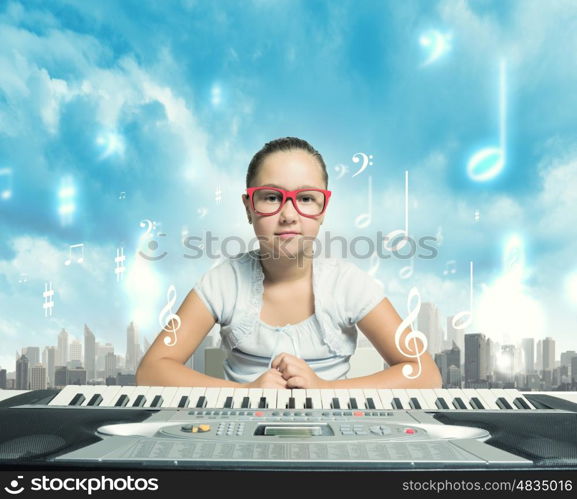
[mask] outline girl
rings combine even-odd
[[[374,279],[351,262],[313,255],[312,245],[324,220],[331,193],[328,189],[328,176],[323,158],[307,141],[288,136],[268,143],[251,159],[246,180],[247,190],[242,199],[249,223],[253,224],[260,248],[228,259],[206,272],[185,299],[177,313],[181,320],[177,345],[165,346],[163,331],[156,339],[142,360],[136,374],[138,385],[224,387],[286,388],[441,388],[441,376],[430,355],[425,352],[421,357],[421,374],[413,379],[403,376],[402,367],[412,363],[413,373],[419,372],[414,358],[407,357],[396,348],[394,336],[401,319]],[[221,326],[222,348],[226,350],[225,380],[211,377],[183,366],[217,321]],[[370,375],[348,379],[349,359],[356,347],[357,327],[364,333],[390,367]],[[404,344],[405,329],[400,344]]]

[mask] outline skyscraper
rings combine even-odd
[[[45,367],[41,364],[36,364],[30,368],[30,389],[35,390],[46,389],[47,385],[47,372]]]
[[[28,359],[25,355],[21,355],[19,359],[16,362],[16,389],[23,390],[29,390],[29,363]]]
[[[96,378],[96,357],[95,336],[85,323],[84,328],[84,365],[87,372],[87,376],[88,380],[92,380]]]
[[[418,315],[418,329],[426,335],[428,342],[428,346],[427,350],[430,355],[434,357],[434,354],[441,352],[443,343],[443,331],[440,324],[439,312],[435,304],[427,302],[421,304],[421,308]]]
[[[552,371],[555,367],[555,340],[550,337],[546,337],[543,341],[543,370]]]
[[[138,333],[132,321],[127,328],[127,340],[126,359],[125,363],[126,369],[134,373],[138,366],[140,359],[140,346],[139,344]]]
[[[69,362],[66,364],[72,367],[78,367],[82,365],[82,345],[80,341],[75,338],[71,342],[69,346]]]
[[[54,380],[54,376],[56,361],[55,363],[56,355],[56,348],[53,346],[49,346],[44,348],[43,355],[43,362],[47,369],[47,381],[50,386],[53,387],[55,386]]]
[[[488,368],[488,343],[484,334],[478,333],[465,334],[465,386],[470,388],[471,386],[487,380]]]
[[[532,374],[535,370],[535,342],[534,338],[523,338],[522,341],[523,370],[524,374]]]
[[[56,366],[66,366],[68,359],[68,354],[69,336],[66,330],[62,329],[58,336],[58,342],[56,356]]]

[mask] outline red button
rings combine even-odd
[[[411,428],[406,428],[405,431],[406,434],[415,434],[415,430]]]
[[[364,412],[360,411],[354,411],[353,414],[355,416],[364,416]]]
[[[258,411],[253,414],[256,416],[264,416],[264,412],[260,411]]]

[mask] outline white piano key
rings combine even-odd
[[[242,402],[244,398],[248,396],[248,388],[236,388],[235,390],[234,388],[233,399],[233,408],[238,409],[242,407]]]
[[[393,393],[391,389],[377,389],[377,392],[380,398],[381,404],[383,408],[383,409],[388,410],[393,409],[392,402],[393,397]]]
[[[127,405],[127,407],[134,407],[135,402],[139,396],[139,395],[143,395],[145,397],[150,388],[149,386],[136,386],[132,392],[132,395]],[[144,405],[139,406],[144,408]],[[148,398],[147,401],[148,403]]]
[[[189,405],[190,408],[196,408],[198,402],[201,396],[204,396],[206,391],[206,387],[193,387],[191,391],[189,396],[190,400]]]
[[[383,406],[380,398],[378,394],[377,389],[364,389],[364,391],[365,401],[370,398],[372,399],[375,407],[375,409],[383,409]]]
[[[132,394],[137,387],[135,386],[122,386],[121,390],[118,391],[115,396],[111,403],[111,404],[114,408],[122,395],[126,395],[128,399],[126,403],[123,407],[129,407],[130,405],[131,400],[133,400]]]
[[[218,408],[217,404],[218,398],[219,392],[220,394],[221,387],[207,387],[204,395],[206,398],[206,408],[212,408],[210,409]]]
[[[514,397],[512,397],[503,389],[491,389],[491,391],[495,396],[497,398],[503,397],[510,405],[512,409],[508,409],[511,410],[519,410],[519,408],[515,405],[514,401]]]
[[[115,400],[117,395],[123,387],[121,386],[109,386],[102,394],[103,399],[99,406],[100,407],[109,407],[113,406],[112,401]]]
[[[350,398],[348,389],[334,389],[335,397],[339,399],[339,403],[341,411],[342,410],[346,410],[348,409],[348,405],[349,399]]]
[[[366,409],[365,404],[365,394],[361,388],[349,388],[349,399],[347,402],[347,410],[349,407],[349,405],[352,398],[357,402],[357,409],[352,409],[355,410],[363,411]]]
[[[249,388],[248,391],[248,395],[250,402],[250,408],[258,408],[260,400],[262,396],[263,390],[262,388]]]
[[[163,396],[162,395],[165,388],[166,387],[158,386],[152,386],[145,392],[146,401],[142,407],[145,408],[157,408],[161,407],[159,406],[152,407],[151,405],[157,395]]]
[[[409,399],[404,389],[392,389],[393,394],[393,398],[398,398],[400,401],[402,405],[405,410],[411,408],[409,404]]]
[[[312,399],[313,409],[319,409],[323,408],[323,405],[321,395],[321,389],[306,389],[306,397],[310,397]]]
[[[522,393],[515,389],[504,389],[504,391],[508,394],[510,399],[514,401],[516,398],[520,398],[525,401],[526,404],[528,405],[529,409],[522,409],[525,410],[533,410],[534,408],[533,404],[525,397]],[[517,408],[516,406],[513,407]]]
[[[81,406],[86,406],[94,394],[97,393],[96,389],[103,386],[104,385],[87,385],[82,387],[83,389],[81,393],[83,393],[86,399],[82,402]]]
[[[487,389],[483,389],[479,388],[480,389],[475,389],[477,395],[483,403],[486,409],[496,410],[500,410],[499,406],[496,403],[496,397],[491,390]]]
[[[416,389],[406,389],[404,390],[409,401],[410,401],[411,398],[415,398],[421,407],[421,410],[425,409],[425,406],[424,401],[422,398],[422,390]],[[409,410],[413,409],[413,405],[409,403],[409,405],[404,408]]]
[[[295,401],[295,408],[300,409],[304,409],[305,407],[306,391],[305,389],[292,389],[292,397],[294,397]]]
[[[451,393],[448,389],[433,389],[434,395],[435,393],[436,398],[443,398],[447,404],[448,405],[448,409],[443,409],[445,410],[449,410],[453,411],[457,409],[455,407],[453,404],[453,400],[454,398]],[[466,404],[465,400],[462,401]]]
[[[75,385],[68,385],[63,388],[60,391],[49,403],[48,405],[53,406],[67,406],[77,393],[82,393],[82,387]]]
[[[276,409],[277,407],[277,391],[279,390],[269,388],[265,388],[264,390],[263,388],[263,396],[266,398],[267,402],[267,407],[270,409]]]
[[[223,408],[225,407],[225,403],[227,398],[230,397],[232,398],[234,392],[234,388],[230,387],[222,387],[219,393],[216,405],[219,408]]]
[[[437,398],[435,391],[431,389],[420,389],[419,392],[420,394],[419,401],[423,409],[430,410],[439,410],[435,403]]]
[[[289,389],[279,389],[277,395],[277,408],[280,409],[286,409],[288,406],[289,399],[291,395],[291,390]]]
[[[462,400],[466,407],[466,409],[459,409],[462,410],[471,410],[473,409],[470,403],[470,394],[469,394],[462,389],[456,388],[451,388],[446,390],[452,395],[453,399],[459,398]]]
[[[332,400],[335,396],[334,391],[331,389],[322,389],[320,392],[321,400],[323,409],[331,409],[332,407]]]
[[[191,387],[177,387],[177,389],[170,400],[165,407],[178,408],[180,402],[183,396],[189,397],[188,405],[187,408],[192,407],[192,401],[190,396],[192,389]]]

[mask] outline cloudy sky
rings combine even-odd
[[[248,243],[253,235],[240,201],[249,159],[266,141],[286,135],[306,139],[325,156],[333,198],[321,233],[347,237],[357,254],[342,254],[381,281],[401,315],[406,315],[408,290],[416,286],[423,301],[436,303],[443,318],[469,309],[472,266],[473,320],[467,331],[481,331],[500,342],[515,342],[526,336],[556,338],[558,351],[577,348],[577,121],[577,3],[571,0],[319,1],[169,1],[98,1],[0,1],[0,338],[3,345],[0,366],[14,370],[14,352],[29,345],[53,345],[61,327],[80,339],[86,322],[101,342],[113,342],[120,353],[125,351],[125,329],[131,320],[150,341],[156,336],[169,285],[176,286],[176,308],[201,275],[216,262],[212,257],[184,258],[183,237],[211,233],[220,240],[235,235]],[[406,226],[412,239],[436,238],[434,258],[421,258],[430,251],[417,251],[410,272],[405,250],[389,258],[371,257],[381,235]],[[54,290],[52,315],[46,316],[43,293],[50,284]],[[125,257],[123,273],[115,273],[115,258],[121,247]],[[225,251],[234,255],[242,247],[232,241]]]

